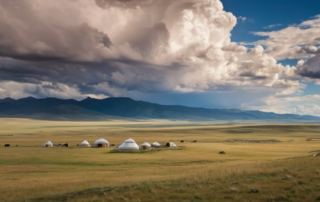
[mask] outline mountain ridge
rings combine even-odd
[[[103,99],[97,99],[89,97],[79,101],[72,99],[65,99],[67,100],[51,97],[38,99],[33,97],[25,97],[27,98],[16,99],[8,98],[0,99],[0,117],[33,117],[40,114],[45,118],[47,116],[70,116],[68,117],[77,116],[101,117],[106,116],[111,117],[159,119],[188,120],[205,120],[209,119],[216,120],[302,120],[309,120],[320,121],[320,117],[307,115],[283,114],[278,114],[271,112],[264,112],[256,110],[224,109],[215,109],[195,107],[190,107],[179,105],[164,105],[142,101],[137,101],[127,97],[111,97]]]

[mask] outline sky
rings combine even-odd
[[[316,0],[220,0],[57,0],[53,1],[35,0],[0,0],[0,98],[10,97],[17,99],[29,96],[38,98],[51,97],[80,100],[89,97],[101,99],[109,97],[130,97],[136,100],[142,100],[161,104],[211,108],[236,108],[246,110],[259,110],[267,112],[305,114],[320,116],[320,10],[320,1]]]

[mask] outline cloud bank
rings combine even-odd
[[[256,42],[255,48],[249,49],[230,40],[232,29],[237,25],[237,18],[231,13],[224,11],[222,3],[218,0],[178,0],[174,1],[146,0],[57,0],[53,1],[33,0],[0,0],[0,97],[49,96],[79,99],[89,95],[100,97],[111,96],[125,96],[133,92],[142,93],[180,93],[226,91],[246,88],[250,89],[269,88],[276,97],[295,93],[304,87],[298,79],[302,77],[316,79],[320,78],[319,16],[294,27],[272,32],[257,32],[256,35],[264,36],[268,39]],[[295,67],[281,65],[278,60],[303,58]]]

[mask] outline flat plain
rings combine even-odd
[[[320,153],[320,125],[314,124],[308,124],[228,125],[212,125],[215,123],[200,123],[151,120],[146,121],[140,120],[125,121],[113,120],[94,122],[46,121],[24,119],[0,119],[0,201],[162,201],[313,201],[320,200],[320,158],[312,155]],[[118,145],[128,138],[133,138],[140,146],[144,141],[165,143],[171,141],[176,143],[180,148],[162,149],[139,153],[112,153],[113,148],[80,148],[76,146],[86,139],[92,144],[97,138],[103,138],[114,144]],[[49,140],[55,144],[62,143],[69,143],[69,148],[61,147],[45,148],[40,146]],[[8,148],[3,145],[8,143],[12,146]],[[227,154],[217,154],[223,150]],[[184,139],[184,143],[179,142]]]

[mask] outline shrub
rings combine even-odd
[[[249,193],[259,193],[260,192],[259,189],[255,188],[252,188]]]
[[[234,187],[232,187],[231,186],[230,191],[234,193],[239,193],[240,191],[240,190]]]

